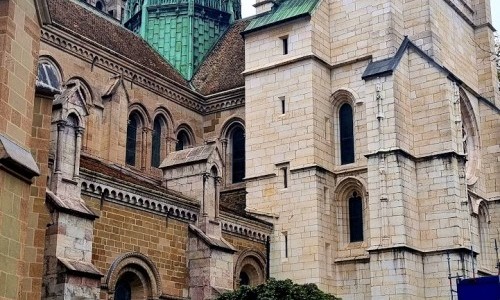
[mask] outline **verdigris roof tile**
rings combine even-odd
[[[250,32],[273,25],[281,23],[304,16],[310,15],[316,6],[319,0],[283,0],[279,1],[273,1],[276,3],[274,8],[269,12],[256,17],[248,26],[245,30],[244,33]]]

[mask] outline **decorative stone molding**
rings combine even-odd
[[[145,70],[134,62],[115,53],[109,55],[103,51],[103,47],[87,40],[83,42],[77,37],[73,37],[59,29],[52,27],[47,27],[42,30],[42,41],[47,43],[72,55],[90,63],[93,67],[97,66],[114,74],[122,74],[123,79],[130,81],[167,99],[177,104],[204,115],[212,114],[219,111],[237,108],[243,106],[245,101],[244,94],[244,88],[238,88],[230,91],[215,95],[204,96],[196,92],[183,87],[159,74],[151,70]]]
[[[232,234],[240,235],[262,242],[266,242],[268,237],[270,236],[270,234],[259,231],[251,228],[252,227],[242,225],[235,222],[228,221],[223,219],[221,222],[222,230],[225,232]]]
[[[148,299],[158,299],[162,295],[161,278],[159,273],[153,261],[143,254],[138,252],[130,252],[122,255],[115,259],[108,272],[105,279],[105,285],[107,288],[109,293],[114,293],[115,287],[121,275],[126,272],[134,273],[139,278],[144,278],[145,287],[144,288],[147,295]]]
[[[266,260],[263,254],[259,252],[249,249],[248,249],[241,252],[238,257],[235,263],[234,272],[234,281],[235,289],[239,287],[239,277],[244,268],[249,265],[255,270],[255,274],[250,274],[254,277],[250,279],[254,281],[250,283],[261,284],[266,280]]]
[[[104,197],[108,200],[133,206],[139,209],[155,213],[177,218],[190,222],[195,222],[198,218],[198,213],[193,210],[180,207],[161,200],[155,200],[141,196],[137,194],[120,189],[107,185],[90,181],[83,179],[81,185],[82,193],[92,196],[99,197]]]
[[[137,194],[126,190],[120,187],[109,184],[99,183],[87,178],[83,174],[81,181],[81,188],[82,194],[94,197],[105,199],[112,202],[134,207],[138,209],[165,216],[175,218],[192,223],[197,222],[199,215],[199,209],[194,207],[189,208],[180,206],[170,202],[166,199],[154,199]],[[265,243],[271,232],[272,225],[266,226],[263,224],[252,224],[243,217],[233,216],[223,212],[221,215],[221,227],[223,232],[235,235]],[[194,206],[193,202],[188,205]]]

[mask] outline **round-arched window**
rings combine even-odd
[[[55,89],[60,89],[62,80],[60,71],[53,62],[46,58],[41,58],[38,67],[37,81],[42,84],[48,87]]]

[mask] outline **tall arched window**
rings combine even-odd
[[[340,138],[340,149],[341,163],[342,165],[347,164],[354,163],[355,159],[354,150],[354,135],[353,114],[353,110],[351,104],[345,103],[340,107],[339,112]]]
[[[130,165],[135,166],[136,162],[136,158],[138,142],[138,136],[140,133],[139,127],[140,128],[142,124],[141,120],[139,116],[136,112],[130,114],[127,127],[126,151],[126,164]]]
[[[159,167],[162,159],[162,153],[166,153],[164,138],[166,130],[166,123],[164,119],[161,115],[155,117],[153,125],[152,142],[152,152],[151,163],[153,167]]]
[[[176,151],[178,151],[186,149],[190,147],[191,143],[191,141],[188,134],[185,130],[182,130],[178,132],[177,136]]]
[[[243,182],[245,175],[245,138],[244,131],[242,127],[238,126],[232,130],[230,138],[231,142],[231,153],[232,175],[232,183],[236,183]]]
[[[357,192],[353,192],[352,196],[350,197],[348,202],[349,218],[349,232],[350,242],[359,242],[364,240],[363,231],[363,210],[362,199]]]

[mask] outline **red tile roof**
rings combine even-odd
[[[243,38],[240,33],[245,30],[251,19],[244,19],[235,22],[221,38],[201,65],[192,80],[194,87],[202,94],[207,95],[228,90],[239,87],[243,87],[245,83],[243,73],[245,65],[245,44]]]
[[[61,27],[72,31],[135,62],[168,78],[182,85],[187,86],[187,82],[174,67],[173,67],[145,41],[140,37],[125,28],[118,23],[107,19],[107,17],[92,9],[84,7],[85,3],[79,4],[66,0],[47,0],[50,13],[53,22]]]

